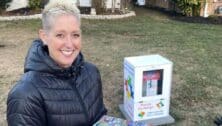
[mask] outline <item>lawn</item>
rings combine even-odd
[[[123,102],[123,61],[124,57],[133,56],[155,54],[159,54],[171,60],[174,64],[173,71],[170,114],[176,119],[176,122],[169,126],[208,126],[213,125],[213,121],[216,115],[222,115],[222,49],[222,25],[217,25],[190,23],[176,21],[161,13],[149,10],[143,10],[144,14],[138,14],[138,16],[125,19],[115,20],[82,20],[83,46],[82,51],[86,60],[92,62],[98,66],[102,75],[104,98],[105,103],[108,109],[108,114],[117,117],[123,117],[117,106]],[[23,73],[24,58],[32,40],[38,36],[37,31],[41,25],[40,20],[31,20],[27,21],[0,22],[0,98],[0,126],[7,126],[5,119],[7,94]]]

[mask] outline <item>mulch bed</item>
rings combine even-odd
[[[170,17],[170,19],[184,22],[193,23],[211,24],[222,24],[222,15],[217,15],[219,16],[213,15],[215,16],[210,16],[206,18],[198,16],[193,17],[189,17],[185,16],[180,13],[169,11],[166,10],[161,8],[151,8],[154,9],[157,11],[161,11],[159,12],[164,13]]]
[[[195,23],[210,24],[222,24],[222,17],[220,16],[215,16],[206,18],[202,17],[192,17],[178,16],[172,16],[171,19],[180,21],[184,22]]]

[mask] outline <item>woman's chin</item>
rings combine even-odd
[[[59,66],[63,68],[67,68],[71,66],[74,60],[74,58],[70,58],[66,59],[68,58],[62,58],[64,59],[60,61],[62,62],[59,63]]]
[[[73,55],[67,55],[69,54],[63,55],[64,54],[57,55],[57,57],[53,58],[56,60],[54,61],[58,61],[56,62],[60,65],[58,66],[65,68],[70,67],[76,58],[78,56],[74,53],[71,54]]]
[[[73,64],[60,64],[59,66],[63,68],[67,68],[71,66]]]

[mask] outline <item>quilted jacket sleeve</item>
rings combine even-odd
[[[45,113],[42,106],[41,97],[36,88],[30,84],[22,83],[23,84],[19,83],[21,84],[17,84],[9,93],[7,101],[7,118],[8,126],[45,126]]]

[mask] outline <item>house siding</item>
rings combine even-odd
[[[222,16],[222,14],[219,14],[218,12],[218,8],[221,7],[222,7],[222,0],[210,0],[212,1],[208,1],[207,4],[208,4],[206,9],[206,13],[205,10],[205,6],[206,8],[205,3],[202,3],[201,6],[200,16],[207,16],[214,15],[218,15]]]

